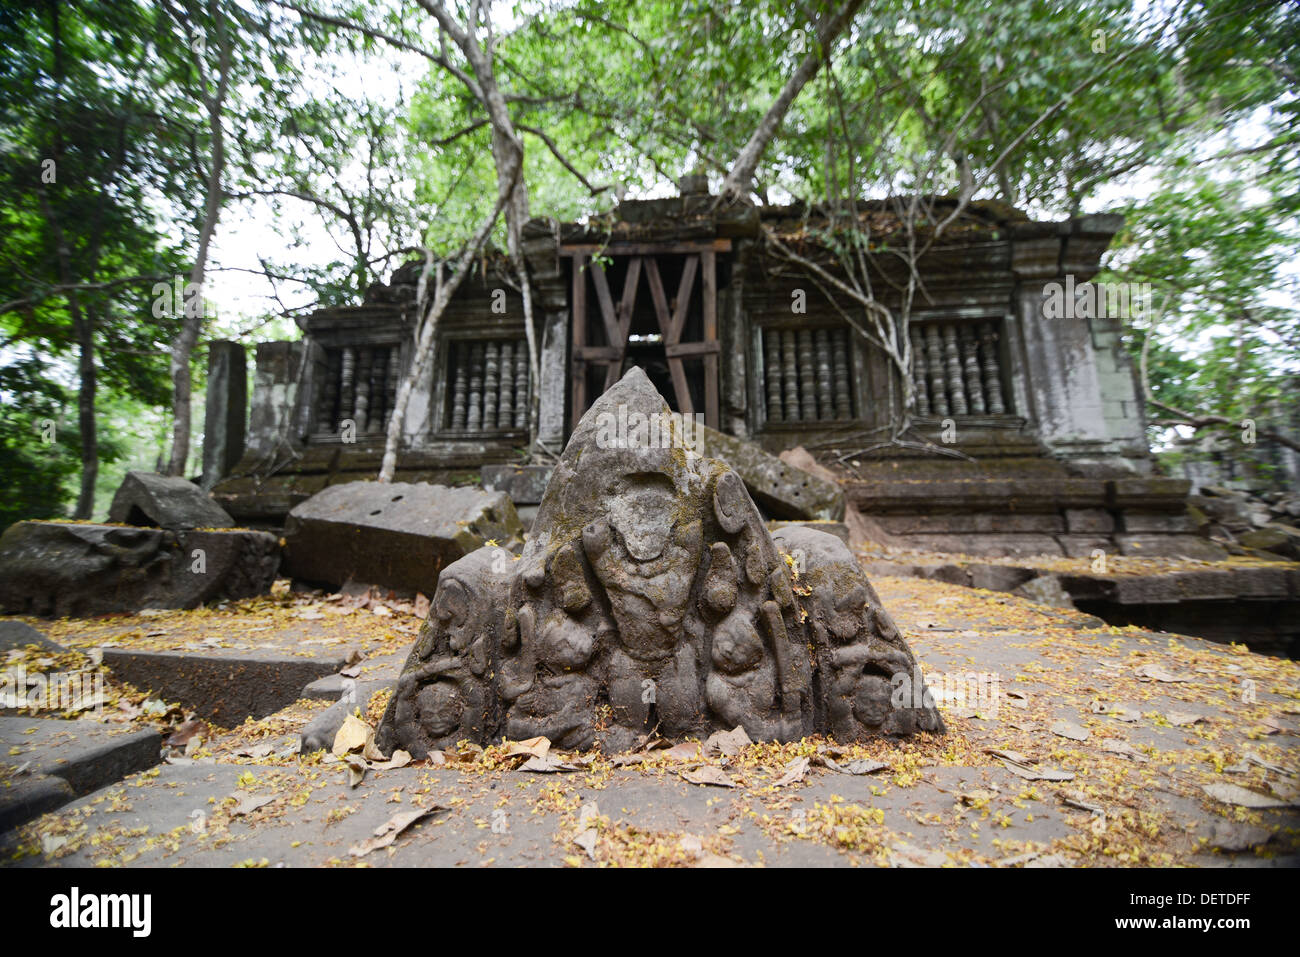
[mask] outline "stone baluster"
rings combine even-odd
[[[465,343],[456,343],[453,347],[453,357],[456,365],[453,382],[451,422],[451,431],[460,432],[465,431],[467,418],[467,400],[469,351]]]
[[[927,367],[931,407],[933,415],[946,416],[950,413],[943,375],[943,348],[938,323],[928,323],[925,330],[926,340]]]
[[[953,324],[945,324],[943,332],[946,380],[949,396],[951,414],[960,415],[967,414],[967,404],[963,385],[961,360],[958,347],[957,330]]]
[[[329,430],[337,427],[336,412],[336,405],[339,393],[339,381],[341,373],[341,353],[335,349],[329,349],[326,354],[326,374],[319,390],[316,421],[316,429],[321,430]]]
[[[762,331],[765,370],[764,383],[766,397],[767,419],[772,422],[781,421],[783,417],[782,401],[783,389],[781,363],[780,332],[768,329]]]
[[[389,417],[392,413],[396,405],[396,395],[399,384],[400,374],[401,350],[399,346],[394,345],[389,349],[387,374],[385,382],[386,386],[386,396],[385,429]]]
[[[485,356],[483,394],[483,421],[482,426],[484,430],[495,429],[497,420],[497,407],[499,396],[499,344],[495,342],[490,342],[485,345]]]
[[[782,403],[782,378],[780,344],[780,333],[772,330],[764,330],[762,334],[765,348],[765,380],[767,407],[767,417],[769,422],[779,422],[783,420]]]
[[[980,329],[980,344],[982,356],[982,366],[987,413],[996,415],[1005,413],[999,364],[998,338],[997,331],[992,323],[984,323]]]
[[[472,432],[476,432],[482,429],[482,406],[484,352],[482,344],[474,343],[470,350],[470,364],[469,387],[467,402],[467,429]]]
[[[353,418],[355,395],[356,350],[352,347],[344,347],[342,351],[340,377],[339,415],[342,419]],[[341,427],[340,423],[333,423],[336,428]]]
[[[931,412],[927,381],[927,362],[924,345],[924,340],[920,331],[914,327],[910,331],[911,353],[911,373],[916,405],[917,415],[928,416]]]
[[[960,341],[963,360],[963,377],[970,413],[981,416],[986,410],[978,353],[978,338],[974,329],[968,325],[963,325],[960,334]]]
[[[356,387],[356,393],[352,416],[355,420],[358,434],[366,432],[368,428],[370,385],[370,375],[372,360],[372,350],[368,347],[361,347],[358,351],[357,363],[355,375]]]
[[[817,401],[815,375],[815,363],[816,359],[813,334],[811,330],[800,330],[797,335],[799,370],[799,384],[801,408],[801,417],[803,421],[812,422],[817,420]]]
[[[849,365],[851,360],[847,330],[835,330],[832,339],[832,353],[835,418],[841,420],[851,419],[853,415],[850,382]]]
[[[785,421],[800,421],[800,410],[797,371],[796,336],[794,331],[782,331],[782,373],[784,393]]]
[[[387,347],[372,347],[368,378],[368,392],[369,398],[367,420],[370,431],[379,431],[383,422],[385,389],[384,378],[387,365]]]
[[[506,341],[500,344],[500,386],[496,427],[502,430],[512,428],[513,420],[514,368],[513,356],[514,342]]]
[[[517,340],[515,344],[514,357],[514,427],[519,430],[528,428],[529,402],[529,380],[530,372],[526,340]]]
[[[823,329],[814,331],[816,355],[816,376],[818,419],[830,421],[836,417],[834,402],[834,389],[831,354],[830,331]]]
[[[370,428],[375,431],[382,431],[386,415],[386,380],[389,347],[376,347],[372,359],[370,381],[370,405],[368,417]]]

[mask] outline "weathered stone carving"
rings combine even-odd
[[[150,608],[192,608],[209,601],[247,598],[267,593],[275,579],[280,559],[277,538],[270,533],[245,529],[217,530],[176,530],[81,523],[26,521],[12,524],[0,538],[0,606],[6,613],[59,617],[85,617]]]
[[[635,367],[593,405],[576,428],[539,507],[532,538],[518,558],[501,549],[483,548],[448,566],[439,581],[430,615],[400,677],[379,731],[379,747],[418,753],[468,740],[546,736],[559,747],[622,750],[652,729],[675,739],[741,725],[753,739],[787,740],[822,731],[847,741],[875,733],[942,731],[939,715],[906,690],[918,677],[915,660],[846,547],[835,536],[805,528],[784,528],[774,540],[739,476],[721,462],[693,454],[649,379]],[[629,422],[627,441],[610,440],[609,416]],[[669,442],[647,443],[652,416]]]

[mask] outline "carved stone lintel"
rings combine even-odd
[[[832,534],[791,526],[772,536],[739,477],[723,463],[629,436],[610,441],[609,417],[657,416],[670,423],[668,406],[638,367],[596,400],[578,424],[538,508],[532,535],[517,558],[489,545],[442,569],[429,614],[395,687],[376,737],[379,748],[423,754],[467,739],[480,743],[545,736],[558,749],[600,748],[607,753],[632,748],[653,729],[670,738],[699,737],[741,725],[754,740],[792,741],[819,732],[846,742],[878,735],[944,730],[942,720],[926,699],[915,659],[846,545]]]

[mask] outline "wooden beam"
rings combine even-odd
[[[585,409],[586,403],[586,364],[580,353],[586,344],[586,278],[584,268],[584,256],[578,255],[573,260],[571,306],[572,347],[571,370],[572,423],[575,427]],[[533,383],[532,387],[537,388],[539,384]]]
[[[645,260],[646,266],[647,281],[651,294],[657,321],[665,342],[670,342],[671,317],[657,262],[652,256]]]
[[[580,348],[574,346],[575,354],[585,362],[600,362],[605,363],[622,360],[623,356],[623,351],[615,347],[603,346],[585,346]]]
[[[593,260],[591,264],[591,273],[606,334],[609,345],[617,347],[621,345],[618,333],[618,323],[606,274],[602,265]]]
[[[703,280],[703,299],[704,333],[703,338],[706,343],[717,343],[717,306],[716,257],[713,250],[701,253]],[[705,378],[705,425],[719,430],[719,355],[715,353],[704,358]]]
[[[671,331],[665,338],[666,342],[674,344],[680,342],[689,310],[690,297],[693,290],[695,278],[702,257],[691,257],[686,260],[679,286],[676,301],[676,307],[673,317]]]
[[[623,360],[632,322],[634,303],[643,262],[645,261],[641,256],[630,259],[617,312],[618,339],[615,344],[619,351],[618,360],[610,363],[607,369],[605,387],[606,391],[617,382],[623,371]]]
[[[693,342],[669,344],[665,345],[665,353],[668,358],[685,358],[720,354],[720,343],[715,342]]]

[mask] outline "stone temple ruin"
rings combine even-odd
[[[675,199],[623,202],[610,219],[584,224],[533,221],[526,231],[526,251],[533,283],[541,378],[531,383],[521,298],[488,259],[460,289],[439,324],[434,357],[409,406],[396,480],[459,484],[478,482],[508,491],[521,510],[537,506],[547,475],[500,467],[520,462],[533,440],[557,454],[591,403],[632,365],[642,368],[673,410],[701,416],[709,432],[776,453],[794,446],[845,453],[879,444],[901,402],[886,357],[843,321],[853,303],[830,300],[809,274],[771,252],[761,237],[766,228],[801,246],[809,209],[720,207],[709,195],[689,192]],[[969,554],[1086,556],[1099,547],[1113,554],[1221,556],[1187,517],[1187,481],[1153,477],[1134,372],[1119,339],[1120,320],[1083,309],[1053,310],[1050,288],[1076,288],[1093,277],[1120,218],[1094,215],[1061,222],[1035,222],[998,203],[974,203],[917,263],[926,291],[912,308],[916,448],[894,446],[863,452],[844,494],[899,545]],[[209,396],[209,431],[222,441],[204,479],[222,506],[240,523],[279,527],[292,507],[329,485],[374,477],[399,377],[410,361],[415,286],[420,264],[399,268],[389,285],[373,287],[361,305],[322,309],[302,319],[303,341],[260,343],[246,446],[230,440],[229,423],[245,421],[239,397],[222,390],[239,376],[217,376],[218,394]],[[770,519],[817,517],[779,493],[767,500],[746,474],[749,489]],[[902,260],[880,255],[873,283],[887,306],[901,278]],[[884,204],[862,204],[861,214],[885,244],[898,225]],[[226,368],[232,347],[213,345],[215,368]],[[526,406],[535,391],[540,412],[531,436]]]
[[[440,578],[429,616],[398,681],[377,738],[380,749],[422,754],[469,739],[480,743],[545,736],[560,748],[628,749],[656,729],[673,739],[741,726],[756,740],[793,740],[822,731],[848,742],[874,732],[897,733],[943,729],[937,711],[909,688],[920,676],[915,659],[846,546],[831,534],[794,526],[772,536],[738,476],[721,462],[696,455],[676,433],[668,443],[606,439],[601,419],[672,423],[669,408],[643,371],[635,367],[597,399],[576,427],[539,506],[534,535],[517,559],[498,548],[481,548],[448,567]]]
[[[1249,548],[1218,501],[1190,495],[1191,481],[1156,474],[1147,442],[1143,401],[1120,334],[1124,295],[1113,303],[1091,283],[1121,218],[1102,214],[1041,223],[997,202],[972,202],[915,264],[923,288],[910,309],[915,408],[903,443],[888,441],[903,399],[886,355],[844,321],[861,308],[774,249],[764,233],[835,271],[815,237],[821,214],[804,206],[752,208],[721,205],[688,178],[679,197],[621,203],[611,214],[579,224],[534,220],[524,230],[540,359],[536,382],[530,370],[522,301],[500,256],[487,255],[456,293],[437,327],[434,353],[408,407],[395,481],[464,486],[507,494],[526,529],[536,516],[557,457],[591,405],[632,367],[639,367],[673,410],[703,422],[704,451],[736,471],[765,519],[845,521],[882,547],[921,555],[965,555],[961,568],[919,563],[912,573],[1007,590],[1019,589],[1039,571],[968,564],[980,558],[1135,557],[1217,562],[1235,553],[1274,560],[1300,555],[1300,531],[1270,525],[1267,552]],[[411,356],[418,263],[409,263],[369,290],[362,304],[321,309],[301,319],[302,341],[259,343],[250,409],[243,405],[242,344],[212,344],[207,433],[216,439],[203,478],[218,503],[241,525],[279,530],[295,508],[327,487],[372,479],[379,468],[388,415]],[[1200,622],[1197,634],[1238,637],[1286,652],[1300,637],[1300,585],[1286,571],[1232,568],[1140,581],[1109,577],[1104,565],[1085,575],[1063,576],[1047,590],[1113,622],[1178,629]],[[905,259],[885,254],[872,260],[872,289],[897,314]],[[860,203],[858,213],[883,251],[904,232],[887,202]],[[837,470],[820,477],[775,457],[797,445]],[[935,216],[948,215],[953,201],[935,199]],[[1126,307],[1142,308],[1136,291]]]

